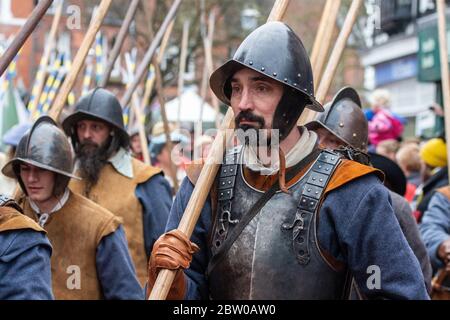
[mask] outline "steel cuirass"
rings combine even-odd
[[[289,188],[290,194],[278,192],[264,205],[257,215],[250,220],[220,261],[209,271],[210,293],[212,299],[343,299],[347,288],[347,270],[337,271],[325,259],[318,245],[317,236],[317,209],[326,187],[340,160],[340,155],[327,151],[322,151],[302,178]],[[264,193],[250,186],[245,180],[242,166],[235,162],[243,153],[236,148],[226,155],[220,174],[218,196],[218,207],[214,222],[211,240],[211,262],[225,242],[232,229],[238,225],[243,217]]]

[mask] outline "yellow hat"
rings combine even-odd
[[[423,161],[428,165],[432,167],[443,167],[447,166],[447,155],[446,144],[442,139],[438,138],[433,138],[435,139],[431,139],[423,145],[420,151],[420,155]]]

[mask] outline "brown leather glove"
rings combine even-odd
[[[161,269],[177,270],[175,278],[173,282],[167,298],[169,300],[180,300],[185,297],[186,283],[183,270],[189,267],[192,259],[192,255],[199,250],[199,247],[194,243],[190,241],[184,233],[177,229],[174,229],[160,236],[154,245],[150,258],[148,273],[148,278],[147,298],[156,281],[157,275]]]
[[[450,272],[450,238],[448,238],[440,244],[438,251],[438,255],[441,260],[446,264],[446,271]]]

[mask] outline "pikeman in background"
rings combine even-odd
[[[2,170],[3,174],[17,179],[24,194],[18,201],[27,216],[38,222],[40,226],[46,230],[53,249],[51,261],[52,282],[53,292],[56,299],[143,299],[143,291],[137,279],[132,261],[129,253],[121,219],[93,202],[70,191],[67,187],[70,179],[76,177],[72,175],[73,165],[73,151],[65,134],[50,117],[44,116],[37,120],[29,132],[20,140],[15,156]]]
[[[141,285],[143,285],[147,276],[147,263],[154,241],[163,233],[172,202],[171,188],[162,173],[161,169],[146,165],[140,161],[132,157],[129,151],[129,135],[125,131],[121,105],[114,95],[105,89],[97,88],[80,99],[75,108],[74,113],[68,116],[63,122],[63,127],[66,133],[71,139],[76,155],[76,166],[75,171],[83,180],[72,180],[69,186],[71,190],[90,199],[123,219],[126,234],[131,256],[134,262]]]

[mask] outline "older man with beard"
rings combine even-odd
[[[105,89],[97,88],[80,99],[75,108],[75,112],[64,120],[63,127],[67,135],[70,136],[76,153],[76,172],[83,179],[79,181],[72,180],[69,187],[75,192],[83,195],[104,207],[123,219],[130,252],[137,271],[137,276],[143,286],[147,273],[147,261],[154,242],[163,231],[170,209],[172,202],[171,190],[160,169],[146,165],[140,161],[132,157],[128,150],[129,144],[129,137],[124,127],[122,112],[122,107],[114,95]]]

